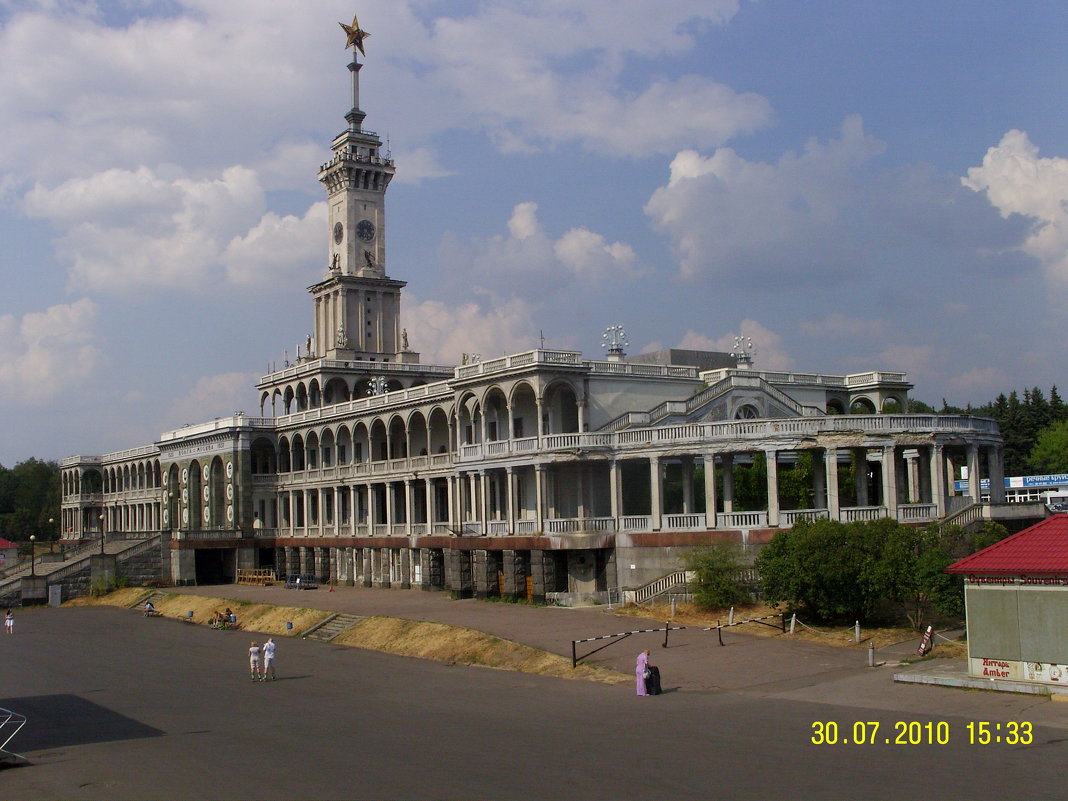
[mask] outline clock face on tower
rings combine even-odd
[[[340,244],[343,238],[344,230],[343,224],[339,220],[335,225],[333,229],[333,237],[336,244]]]
[[[375,237],[376,233],[376,229],[374,225],[371,221],[365,219],[358,222],[356,226],[356,233],[360,240],[367,242],[372,241]]]

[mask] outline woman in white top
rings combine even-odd
[[[249,651],[251,678],[254,682],[259,679],[259,672],[261,649],[258,643],[252,641]]]

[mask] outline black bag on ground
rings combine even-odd
[[[647,668],[649,675],[645,681],[646,685],[646,690],[649,695],[658,695],[662,693],[659,669],[655,666],[648,664]]]

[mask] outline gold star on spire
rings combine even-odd
[[[345,32],[347,37],[346,44],[346,48],[353,47],[365,56],[363,41],[372,34],[361,29],[358,23],[357,16],[354,14],[351,26],[338,22]]]

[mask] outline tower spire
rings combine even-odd
[[[371,34],[360,27],[355,13],[351,25],[338,22],[346,34],[346,49],[352,46],[353,52],[352,62],[347,66],[351,73],[352,95],[352,108],[346,115],[346,119],[349,123],[349,130],[353,132],[360,132],[362,124],[366,114],[360,110],[359,99],[359,72],[362,66],[359,62],[357,56],[357,51],[366,57],[364,42]]]

